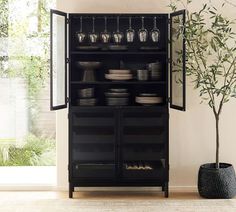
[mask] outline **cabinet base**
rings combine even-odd
[[[165,182],[162,186],[161,184],[162,192],[164,192],[165,199],[166,198],[170,197],[169,196],[169,187],[168,182]],[[75,184],[69,183],[69,198],[73,198],[73,194],[75,186],[73,185]]]

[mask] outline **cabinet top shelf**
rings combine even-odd
[[[151,55],[149,54],[156,55],[164,55],[168,53],[165,51],[71,51],[71,54],[74,55],[107,55],[105,54],[112,55],[125,55],[123,54],[130,55]]]
[[[126,85],[133,84],[143,85],[154,84],[166,84],[166,82],[164,81],[97,81],[91,82],[75,81],[71,81],[71,84],[75,84],[88,85],[86,84],[91,85],[91,84],[98,85],[102,85],[119,84],[124,84],[122,85],[128,84]]]

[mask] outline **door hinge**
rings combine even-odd
[[[168,97],[167,100],[168,103],[170,103],[170,97]]]
[[[170,58],[168,58],[167,61],[169,64],[171,62]]]
[[[66,58],[66,63],[70,63],[70,59],[68,58]]]
[[[67,25],[68,24],[70,23],[70,19],[68,17],[66,20]]]
[[[70,102],[70,98],[68,96],[66,99],[67,104],[68,103]]]
[[[172,23],[171,22],[171,19],[169,17],[168,19],[168,24]]]

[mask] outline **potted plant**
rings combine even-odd
[[[233,198],[236,194],[236,180],[234,168],[231,164],[225,163],[220,163],[219,155],[220,147],[220,129],[219,125],[220,119],[224,105],[234,97],[236,97],[235,93],[236,89],[236,35],[231,28],[234,22],[225,17],[211,4],[204,4],[202,8],[198,11],[191,12],[187,10],[193,0],[187,0],[186,4],[180,0],[175,0],[169,5],[174,12],[177,8],[177,5],[180,4],[186,8],[186,21],[182,28],[185,29],[186,55],[186,72],[193,80],[194,88],[199,90],[199,94],[203,102],[207,102],[213,113],[215,118],[216,140],[216,158],[215,163],[201,164],[198,175],[198,189],[200,196],[207,198]],[[223,2],[222,7],[226,6]]]

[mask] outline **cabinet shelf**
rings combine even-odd
[[[72,81],[69,83],[73,84],[84,85],[154,85],[152,84],[158,85],[162,85],[166,84],[166,81],[98,81],[90,82],[76,81]]]
[[[73,55],[165,55],[168,53],[165,51],[71,51],[70,54]]]
[[[140,106],[133,105],[127,106],[129,105],[123,106],[102,106],[96,105],[98,106],[72,106],[69,108],[73,111],[76,111],[82,109],[109,109],[107,108],[113,109],[117,108],[118,110],[118,108],[123,109],[154,109],[154,108],[159,110],[160,111],[165,112],[167,109],[166,105],[162,105],[148,106],[144,106],[140,105]]]

